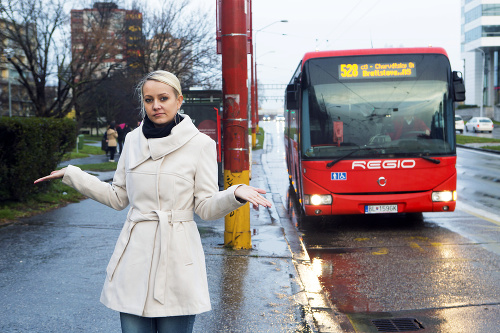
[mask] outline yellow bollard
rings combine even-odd
[[[225,222],[224,243],[226,247],[230,247],[234,249],[251,249],[252,247],[251,241],[250,220],[250,204],[245,204],[245,205],[225,216]],[[240,173],[233,173],[229,170],[224,170],[225,189],[236,184],[249,184],[249,170],[244,170]]]

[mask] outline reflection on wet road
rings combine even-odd
[[[500,212],[500,155],[491,153],[459,148],[457,151],[457,181],[458,203],[462,202],[486,210],[496,213]]]
[[[500,219],[498,215],[500,199],[500,161],[498,155],[485,154],[459,148],[457,165],[459,201],[455,212],[406,215],[341,216],[310,220],[306,225],[298,222],[292,206],[291,213],[296,224],[301,225],[300,232],[310,260],[310,268],[318,278],[324,291],[337,311],[346,314],[355,332],[379,332],[373,320],[382,319],[410,318],[420,325],[418,330],[424,332],[497,332],[500,312]],[[266,149],[277,151],[275,146],[283,147],[282,129],[275,126],[272,121],[262,125],[266,131],[266,135],[272,135],[272,146]],[[280,170],[275,160],[276,168],[272,177],[283,179],[278,186],[281,193],[285,193],[288,181],[283,161]]]
[[[312,266],[331,300],[341,312],[347,314],[358,332],[375,332],[370,320],[380,317],[414,317],[432,332],[447,332],[437,329],[442,323],[457,328],[456,332],[487,332],[495,322],[488,315],[492,312],[498,314],[500,295],[498,270],[500,262],[497,254],[488,251],[483,245],[441,226],[441,220],[459,220],[463,223],[481,223],[474,217],[457,211],[444,217],[435,214],[425,214],[422,219],[409,219],[404,216],[375,216],[343,217],[321,221],[304,232],[303,239],[312,262]],[[472,316],[476,318],[473,322],[461,322],[444,316],[445,310],[459,310],[468,317]]]

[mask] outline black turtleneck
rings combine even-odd
[[[161,127],[155,127],[154,123],[146,116],[144,119],[143,124],[142,130],[145,137],[149,139],[152,138],[160,138],[168,136],[171,132],[174,126],[181,122],[184,119],[177,113],[172,121],[165,126]]]

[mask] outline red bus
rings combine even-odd
[[[451,71],[450,63],[444,48],[429,47],[328,51],[306,53],[287,87],[285,94],[285,143],[287,167],[292,188],[298,198],[300,213],[306,216],[349,214],[439,212],[454,211],[456,204],[456,143],[454,123],[454,102],[465,100],[465,89],[460,72]]]

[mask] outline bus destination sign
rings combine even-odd
[[[347,79],[391,78],[400,77],[416,77],[416,72],[415,63],[411,62],[396,62],[394,63],[386,63],[364,64],[343,64],[339,65],[340,78]]]

